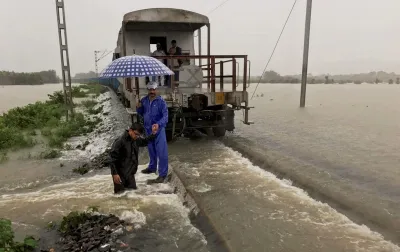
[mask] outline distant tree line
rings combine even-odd
[[[308,75],[307,82],[309,84],[341,84],[352,83],[357,84],[366,83],[375,84],[384,83],[395,84],[400,84],[400,75],[393,73],[388,73],[381,71],[377,72],[373,72],[357,74],[333,75],[325,74],[327,75],[320,75],[314,76],[311,74]],[[258,83],[260,80],[260,83],[281,83],[296,84],[301,83],[301,75],[281,75],[276,72],[271,70],[264,73],[263,76],[251,76],[249,79],[250,83]],[[97,76],[95,72],[91,71],[87,73],[77,73],[72,79],[73,81],[80,82],[84,81],[97,82]],[[232,78],[224,78],[224,83],[232,83]],[[237,82],[242,84],[243,80],[242,76],[238,76]],[[216,78],[216,83],[220,82],[220,78]]]
[[[339,84],[352,83],[357,84],[366,83],[375,84],[384,83],[395,84],[393,83],[400,84],[400,75],[393,73],[388,73],[382,71],[374,72],[357,74],[335,75],[322,75],[314,76],[310,74],[307,79],[307,83],[312,84]],[[288,75],[282,76],[278,73],[274,71],[266,71],[261,79],[263,83],[301,83],[301,75]]]
[[[95,72],[91,71],[87,73],[78,73],[71,79],[75,80],[74,79],[80,80],[78,79],[88,79],[97,78],[97,74]]]
[[[0,85],[37,85],[51,83],[59,83],[60,81],[59,77],[57,75],[55,70],[50,70],[46,71],[37,72],[29,73],[23,73],[25,72],[20,73],[4,71],[0,71]]]

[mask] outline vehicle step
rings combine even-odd
[[[131,108],[126,108],[127,113],[131,115],[135,115],[138,113],[135,111]]]
[[[252,121],[247,121],[249,122],[242,121],[244,124],[249,125],[256,124]]]

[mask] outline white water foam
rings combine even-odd
[[[62,151],[63,155],[59,160],[75,160],[80,157],[81,158],[86,158],[90,160],[101,154],[108,148],[109,148],[112,140],[115,136],[113,134],[113,128],[114,122],[110,115],[111,115],[112,106],[111,103],[111,96],[109,92],[107,92],[100,95],[96,100],[99,103],[95,105],[94,109],[99,109],[102,105],[103,109],[99,115],[86,115],[92,118],[96,116],[100,118],[103,123],[98,127],[86,137],[81,136],[72,138],[66,143],[74,148],[79,145],[83,145],[87,140],[89,143],[83,151],[77,149]],[[99,134],[96,132],[102,132]]]
[[[139,229],[140,228],[144,225],[146,224],[146,217],[143,212],[137,211],[136,209],[132,211],[123,211],[121,215],[118,217],[123,220],[134,225],[135,229]]]
[[[204,193],[212,190],[212,187],[203,181],[199,184],[189,186],[189,187],[197,192],[202,193]]]

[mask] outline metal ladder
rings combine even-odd
[[[67,36],[65,16],[64,1],[62,0],[56,0],[56,7],[58,26],[59,39],[60,49],[61,63],[62,69],[63,87],[65,104],[67,107],[66,120],[69,121],[69,114],[73,115],[73,103],[72,98],[71,77],[69,59]]]

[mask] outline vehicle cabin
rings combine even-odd
[[[209,27],[209,21],[207,17],[203,15],[185,10],[162,8],[146,9],[127,13],[124,17],[122,27],[119,33],[117,45],[115,52],[115,58],[134,54],[151,56],[156,49],[157,43],[161,44],[162,50],[167,54],[171,46],[171,40],[177,41],[177,46],[182,49],[182,55],[195,55],[194,32],[205,26]],[[139,88],[145,88],[146,83],[150,78],[139,78]],[[194,60],[182,60],[182,66],[195,65]],[[177,63],[171,60],[161,59],[167,66],[173,65],[170,63]],[[182,84],[188,79],[183,72],[180,77]],[[134,89],[130,87],[128,79],[128,89]],[[199,54],[201,54],[201,44],[200,46]],[[162,84],[167,85],[167,80]],[[168,87],[171,87],[171,83],[169,83]]]
[[[184,109],[207,110],[221,110],[228,108],[234,110],[245,109],[245,115],[244,121],[248,123],[248,95],[246,89],[249,75],[247,55],[211,55],[210,25],[208,17],[197,13],[185,10],[168,8],[153,8],[134,11],[124,15],[121,29],[118,35],[117,46],[112,60],[125,56],[134,55],[142,55],[153,56],[169,67],[176,74],[172,76],[138,78],[119,78],[120,90],[126,106],[134,110],[137,101],[147,94],[146,85],[149,81],[154,80],[160,83],[159,93],[165,100],[169,107],[180,107]],[[173,56],[169,51],[173,40],[177,41],[177,46],[181,48],[181,53]],[[207,45],[206,54],[202,53],[202,27],[206,28]],[[156,50],[156,44],[160,44],[166,56],[156,56],[151,54]],[[242,76],[242,90],[237,90],[239,74]],[[232,79],[228,86],[223,84],[225,79]],[[239,60],[243,66],[243,72],[239,73]],[[195,48],[195,38],[197,41],[197,55]],[[220,84],[216,87],[216,79]],[[230,74],[224,74],[225,70]],[[198,114],[196,118],[202,118]]]

